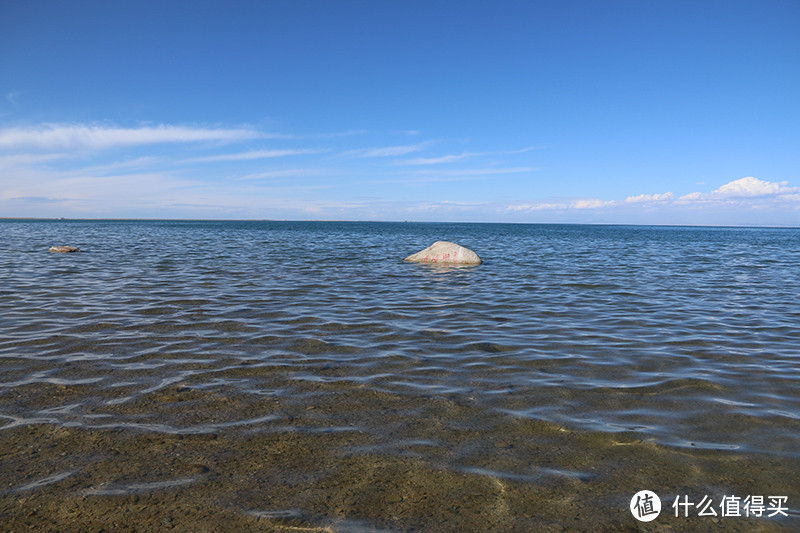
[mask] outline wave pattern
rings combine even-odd
[[[485,428],[496,415],[552,423],[573,431],[630,432],[661,445],[762,453],[797,458],[800,440],[800,230],[789,229],[675,228],[526,225],[244,222],[1,221],[4,246],[0,266],[0,431],[40,423],[92,428],[129,428],[165,434],[210,434],[224,429],[251,432],[366,432],[374,437],[369,449],[437,458],[447,439],[419,433],[399,440],[390,420],[364,408],[365,402],[399,397],[392,410],[407,401],[406,420],[433,415],[430,407],[445,399],[470,408],[463,412],[435,411],[443,435],[452,427]],[[402,263],[402,258],[440,239],[453,240],[478,251],[485,263],[477,267],[459,268]],[[480,446],[446,462],[450,468],[480,471]],[[50,254],[49,245],[78,245],[84,254]],[[31,483],[48,484],[72,475],[66,471]],[[510,465],[503,475],[519,476]]]

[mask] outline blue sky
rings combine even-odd
[[[0,0],[0,216],[387,220],[519,222],[800,225],[800,3],[795,0],[739,1],[501,1],[497,2],[389,1],[82,1]]]

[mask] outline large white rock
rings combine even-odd
[[[69,253],[78,252],[82,251],[79,248],[71,246],[53,246],[49,248],[49,252],[62,253]]]
[[[482,263],[481,258],[473,251],[469,249],[452,242],[444,241],[438,241],[429,247],[404,259],[405,261],[453,264],[478,264]]]

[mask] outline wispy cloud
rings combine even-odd
[[[122,146],[168,143],[189,143],[206,141],[227,142],[271,137],[272,136],[252,129],[242,128],[229,129],[163,125],[134,128],[126,128],[92,125],[45,124],[40,126],[23,128],[17,127],[0,129],[0,148],[9,149],[28,147],[43,149],[92,149],[99,150]]]
[[[19,104],[19,99],[23,93],[20,91],[13,91],[6,94],[5,98],[8,102],[14,106],[18,106]]]
[[[258,150],[239,153],[225,154],[188,159],[184,161],[192,163],[199,162],[220,162],[243,161],[283,157],[289,156],[315,154],[323,153],[328,150],[314,149],[286,149],[282,150]]]
[[[492,152],[464,152],[422,158],[432,146],[445,141],[415,137],[418,131],[389,131],[391,135],[403,134],[403,142],[379,132],[381,139],[358,137],[368,131],[351,130],[340,133],[294,136],[265,133],[256,126],[229,127],[150,123],[129,127],[106,123],[42,123],[28,127],[0,127],[0,210],[18,216],[69,214],[95,216],[153,216],[180,216],[188,210],[198,214],[204,209],[216,216],[232,213],[289,218],[310,212],[325,218],[390,219],[400,211],[419,205],[434,205],[414,197],[413,190],[401,201],[380,187],[364,187],[365,180],[372,179],[372,184],[385,185],[387,177],[405,185],[433,186],[436,182],[462,182],[495,179],[537,170],[503,158],[442,167],[438,163],[463,161]],[[466,212],[474,208],[467,204],[438,202],[438,210]],[[418,156],[417,166],[402,168],[393,165],[397,160]],[[472,195],[459,190],[456,201]]]
[[[403,145],[371,148],[352,150],[344,153],[343,155],[355,156],[364,158],[387,157],[393,157],[405,155],[419,151],[423,149],[430,144],[430,140],[425,142],[408,145]]]
[[[30,197],[38,197],[60,202],[65,206],[80,209],[104,208],[131,204],[146,205],[156,203],[170,195],[177,195],[179,190],[193,187],[194,182],[163,173],[145,173],[118,175],[109,175],[101,177],[84,175],[67,175],[60,173],[39,173],[34,179],[24,176],[11,180],[0,196],[1,200],[9,200]]]
[[[418,170],[411,173],[396,177],[370,180],[362,182],[371,184],[378,183],[384,184],[391,183],[410,185],[418,185],[432,183],[467,181],[478,181],[488,179],[497,176],[533,172],[539,170],[534,167],[493,167],[491,168],[447,169],[432,169]]]
[[[458,170],[428,169],[400,175],[395,174],[390,177],[372,179],[361,181],[362,184],[383,184],[394,183],[413,186],[440,183],[466,181],[480,181],[507,174],[514,174],[538,171],[533,167],[512,167],[510,168],[473,168]]]
[[[164,161],[160,158],[151,156],[128,158],[103,164],[90,166],[77,164],[85,161],[70,153],[56,152],[34,154],[26,153],[0,156],[0,171],[7,174],[7,179],[12,175],[29,172],[35,169],[43,170],[59,168],[51,171],[65,177],[70,176],[89,176],[102,177],[114,172],[152,167]]]
[[[423,158],[415,158],[398,161],[398,164],[409,165],[431,165],[448,163],[482,155],[478,153],[465,152],[457,155],[451,154],[437,157]]]
[[[435,212],[439,213],[446,212],[456,212],[471,211],[484,206],[485,204],[478,202],[462,202],[446,200],[435,202],[423,202],[405,207],[402,211],[411,213],[416,212]]]
[[[312,137],[323,138],[338,138],[362,135],[369,133],[369,130],[349,130],[345,131],[332,133],[322,133],[314,135]]]
[[[21,153],[19,154],[0,156],[0,169],[7,169],[19,166],[29,165],[33,165],[64,159],[70,157],[68,153],[50,153],[40,154]]]
[[[444,170],[440,169],[432,170],[420,170],[414,174],[424,176],[487,176],[533,172],[540,170],[535,167],[521,166],[523,167],[492,167],[478,168],[460,169]]]
[[[502,151],[503,152],[498,152],[496,153],[509,154],[518,154],[536,150],[542,150],[546,148],[542,146],[530,146],[521,149]]]
[[[290,177],[308,177],[324,175],[330,171],[323,169],[292,168],[288,169],[284,169],[254,173],[237,178],[240,181]]]
[[[62,175],[87,176],[102,177],[115,174],[120,172],[131,173],[141,172],[143,168],[154,167],[163,163],[164,161],[157,157],[148,156],[138,157],[139,158],[126,159],[101,165],[87,166],[80,167],[74,170],[62,171]]]
[[[526,148],[511,150],[490,151],[484,152],[465,152],[458,154],[449,154],[433,157],[421,157],[402,160],[398,160],[397,163],[403,165],[434,165],[454,162],[472,158],[503,155],[514,155],[524,153],[542,148],[531,146]]]

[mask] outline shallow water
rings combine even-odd
[[[210,491],[220,524],[267,530],[302,527],[342,530],[517,530],[590,526],[615,529],[643,527],[628,512],[629,497],[644,487],[663,495],[665,512],[646,527],[683,527],[666,501],[681,495],[785,495],[788,499],[787,518],[690,517],[691,528],[799,528],[800,392],[800,229],[458,224],[131,221],[1,221],[0,276],[0,490],[5,490],[3,513],[23,524],[32,499],[55,522],[70,520],[47,505],[71,497],[96,510],[95,520],[105,524],[105,498],[149,497],[171,511]],[[405,263],[401,259],[440,239],[455,241],[480,253],[483,265],[459,268]],[[51,254],[49,245],[78,245],[82,254]],[[190,522],[190,511],[167,526],[213,524],[213,520]],[[26,460],[39,443],[48,443],[35,462]],[[126,500],[132,517],[147,513]],[[284,450],[273,457],[258,450]]]

